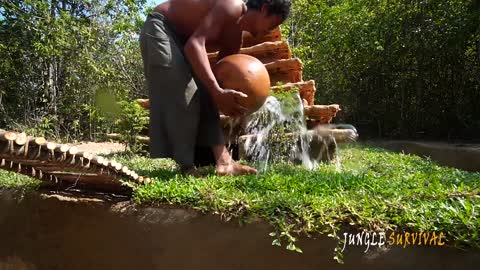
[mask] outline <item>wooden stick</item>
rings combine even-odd
[[[70,148],[71,147],[65,144],[53,144],[55,145],[50,145],[50,147],[56,146],[50,152],[50,160],[56,162],[66,162],[68,158],[68,152]],[[49,147],[48,143],[47,145],[47,149]]]
[[[103,165],[104,157],[100,156],[94,156],[92,159],[92,163],[99,165]]]
[[[93,186],[103,185],[101,182],[107,179],[117,186],[122,186],[121,178],[137,181],[139,176],[133,171],[119,163],[114,161],[109,161],[103,157],[95,156],[87,152],[79,152],[77,147],[64,144],[59,144],[52,142],[47,142],[43,137],[36,138],[30,137],[23,133],[17,134],[17,133],[0,130],[0,166],[1,168],[35,177],[43,181],[50,181],[60,186],[63,180],[71,180],[76,179],[79,185]],[[79,183],[89,181],[91,179],[92,183]]]
[[[33,144],[40,145],[45,145],[47,141],[46,140],[44,137],[36,137],[32,139],[34,140],[30,142]]]
[[[104,158],[102,162],[102,164],[104,167],[108,167],[108,166],[110,162],[108,159]]]
[[[16,143],[17,147],[20,146],[16,151],[17,156],[18,155],[22,155],[27,159],[34,159],[39,157],[41,153],[41,148],[45,146],[46,144],[46,140],[42,137],[30,137],[28,136],[25,142],[26,143],[20,142],[20,144]]]
[[[3,130],[4,129],[0,129],[0,141],[14,141],[16,140],[17,134],[15,132]]]
[[[312,130],[308,130],[307,133],[310,136],[317,136],[321,137],[332,136],[334,137],[337,143],[342,143],[351,142],[357,139],[359,135],[356,135],[356,132],[350,129],[343,129],[323,128],[319,128]],[[246,134],[248,135],[243,135],[238,138],[238,142],[241,144],[245,143],[247,139],[256,139],[257,135],[253,134]],[[292,138],[299,135],[298,133],[287,133],[284,135],[288,138]]]
[[[18,145],[23,145],[27,142],[28,138],[27,140],[27,135],[23,132],[18,134],[17,133],[17,138],[15,139],[15,143]]]
[[[286,41],[276,41],[274,42],[265,42],[254,46],[241,48],[239,52],[240,54],[244,54],[252,56],[258,59],[263,63],[269,63],[281,59],[288,59],[292,57],[289,45]],[[208,56],[211,65],[213,65],[217,62],[218,58],[218,51],[213,53],[209,53]]]
[[[149,109],[150,107],[150,103],[149,99],[136,99],[136,102],[142,107],[146,109]]]
[[[300,70],[300,72],[303,68],[303,65],[300,59],[296,58],[291,58],[289,59],[284,59],[276,60],[276,61],[265,64],[266,69],[270,72],[268,73],[275,72],[286,72],[292,70]]]
[[[276,93],[286,91],[291,91],[295,88],[299,89],[299,92],[302,99],[306,99],[309,105],[313,105],[314,101],[314,97],[316,89],[315,88],[315,83],[312,79],[308,81],[306,81],[291,83],[287,83],[283,85],[279,86],[272,86],[269,90]],[[148,99],[137,99],[137,101],[144,109],[149,109],[150,103]],[[111,135],[107,135],[108,138],[117,139],[121,136],[114,133]],[[141,140],[141,136],[139,139]]]
[[[69,149],[70,151],[70,146],[65,144],[56,144],[55,149],[54,147],[54,151],[60,153],[64,154],[68,153]]]
[[[107,138],[114,140],[120,140],[121,136],[120,134],[116,133],[109,133],[111,134],[106,134]],[[149,138],[146,136],[136,136],[136,140],[141,143],[144,143],[148,144],[149,142]]]
[[[261,43],[266,42],[280,41],[282,38],[281,31],[280,27],[276,28],[266,35],[261,37],[256,38],[247,32],[243,32],[243,34],[242,41],[243,39],[242,46],[245,47],[250,47]]]
[[[122,171],[121,170],[123,166],[121,163],[117,162],[116,163],[114,169],[118,171]]]
[[[265,68],[266,67],[270,76],[270,82],[273,87],[279,83],[296,83],[302,81],[302,73],[303,65],[298,58],[292,58],[290,59],[283,59],[275,61],[274,62],[265,64]]]
[[[68,151],[69,154],[72,155],[76,155],[79,151],[77,147],[75,146],[71,146]]]
[[[304,113],[308,118],[313,119],[331,118],[335,117],[338,112],[341,111],[340,106],[337,104],[332,104],[330,105],[316,105],[308,106],[304,107]]]
[[[21,163],[17,162],[13,162],[2,159],[0,163],[0,168],[6,170],[26,175],[32,177],[34,177],[40,180],[46,181],[50,181],[51,179],[51,175],[47,173],[43,173],[42,171],[38,170],[37,171],[34,167],[27,165],[22,165]]]
[[[48,142],[47,145],[47,149],[51,150],[55,150],[53,149],[57,148],[57,144],[53,142]]]
[[[308,80],[310,81],[306,81],[291,83],[287,83],[283,85],[279,86],[275,86],[271,87],[271,91],[276,93],[281,92],[287,91],[291,91],[296,88],[299,89],[300,96],[301,98],[306,100],[309,106],[314,104],[314,98],[316,90],[314,80]]]
[[[304,106],[304,112],[305,116],[309,119],[318,120],[323,124],[330,123],[333,118],[336,117],[337,112],[341,111],[339,104],[332,104],[330,105],[320,105]],[[299,85],[301,87],[306,87],[303,89],[311,89],[309,87],[314,86],[313,81],[309,81],[308,84],[289,84],[284,86],[282,90],[279,86],[275,91],[286,91],[290,90]],[[224,115],[220,115],[220,121],[223,128],[229,128],[232,122],[232,118],[228,116]],[[147,144],[149,143],[149,137],[144,136],[136,138]],[[117,138],[120,136],[117,134],[108,134],[107,136],[110,138]]]

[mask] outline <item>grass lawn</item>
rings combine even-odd
[[[318,170],[312,171],[289,165],[276,165],[266,173],[256,176],[232,177],[220,177],[213,175],[200,179],[189,177],[185,178],[176,173],[175,165],[171,160],[119,155],[114,158],[140,173],[153,179],[153,183],[136,188],[133,195],[134,199],[137,203],[154,204],[180,204],[204,211],[217,213],[228,219],[234,217],[244,220],[254,217],[259,217],[269,221],[277,229],[272,234],[274,244],[286,245],[288,249],[300,251],[294,244],[299,233],[327,233],[333,237],[338,238],[346,226],[353,229],[384,230],[433,231],[446,233],[448,245],[459,247],[480,248],[480,173],[472,173],[439,166],[430,161],[416,156],[399,154],[380,149],[356,144],[341,146],[341,168],[332,165],[322,165]],[[35,187],[37,183],[10,173],[0,172],[0,187]]]

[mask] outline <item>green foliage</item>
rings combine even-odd
[[[40,187],[41,183],[41,181],[36,179],[31,178],[20,174],[7,171],[0,169],[0,190],[3,189],[14,189],[34,190]]]
[[[126,102],[128,101],[119,101],[120,113],[117,117],[115,123],[115,127],[119,132],[121,136],[121,141],[127,145],[132,152],[136,153],[140,153],[142,149],[143,145],[137,138],[143,130],[147,128],[149,122],[148,111],[143,108],[138,104],[134,101]]]
[[[429,136],[478,138],[480,127],[480,107],[476,105],[480,100],[480,10],[479,1],[469,0],[426,1],[356,0],[323,1],[294,0],[292,15],[282,29],[293,49],[294,55],[302,59],[304,66],[304,78],[315,79],[317,88],[316,102],[321,104],[336,103],[341,104],[343,110],[338,119],[357,125],[361,134],[404,137]]]
[[[477,0],[426,1],[354,0],[323,1],[294,0],[291,16],[282,28],[296,56],[304,63],[303,78],[314,79],[317,84],[317,104],[340,103],[343,109],[337,120],[354,124],[363,135],[409,136],[477,137],[480,127],[480,60],[480,7]],[[0,127],[30,131],[48,136],[96,140],[114,129],[113,123],[100,114],[95,106],[96,92],[105,91],[111,93],[121,101],[127,101],[146,96],[138,38],[138,34],[145,18],[141,16],[151,10],[143,0],[93,0],[71,1],[9,0],[0,2],[0,75]]]
[[[480,237],[477,233],[480,229],[480,212],[475,210],[475,206],[479,204],[480,173],[472,173],[439,166],[432,161],[415,156],[394,153],[380,149],[357,145],[347,145],[340,151],[341,167],[337,168],[334,164],[321,164],[318,170],[309,171],[303,168],[284,164],[277,164],[265,173],[257,176],[223,177],[212,175],[200,179],[189,177],[183,177],[177,173],[175,164],[172,160],[164,159],[153,160],[142,157],[117,157],[130,167],[155,180],[152,184],[137,187],[135,191],[135,200],[139,203],[162,203],[187,205],[206,212],[220,213],[225,219],[237,218],[241,221],[247,221],[252,218],[259,217],[269,221],[276,229],[271,234],[274,245],[282,245],[291,250],[302,251],[296,242],[304,234],[312,235],[325,234],[340,241],[341,229],[436,231],[446,232],[450,246],[480,248]],[[334,252],[337,260],[341,261],[343,256],[337,248]]]
[[[0,126],[15,129],[29,130],[55,137],[69,136],[80,139],[96,139],[113,128],[96,111],[95,104],[97,92],[104,91],[111,93],[121,100],[131,100],[145,95],[143,73],[137,36],[143,21],[142,16],[145,0],[121,0],[45,1],[35,0],[29,1],[9,0],[0,2],[0,56],[1,60],[0,67]]]

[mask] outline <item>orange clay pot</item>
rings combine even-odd
[[[270,87],[270,78],[267,70],[262,62],[256,58],[245,54],[235,54],[226,57],[217,62],[213,68],[213,71],[220,86],[225,89],[231,89],[243,92],[249,97],[245,98],[240,98],[239,103],[248,109],[248,113],[250,114],[258,110],[264,103],[269,95]]]

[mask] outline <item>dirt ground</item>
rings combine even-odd
[[[106,155],[125,151],[125,145],[121,144],[122,143],[108,142],[83,142],[74,145],[81,151],[88,152],[97,155]]]

